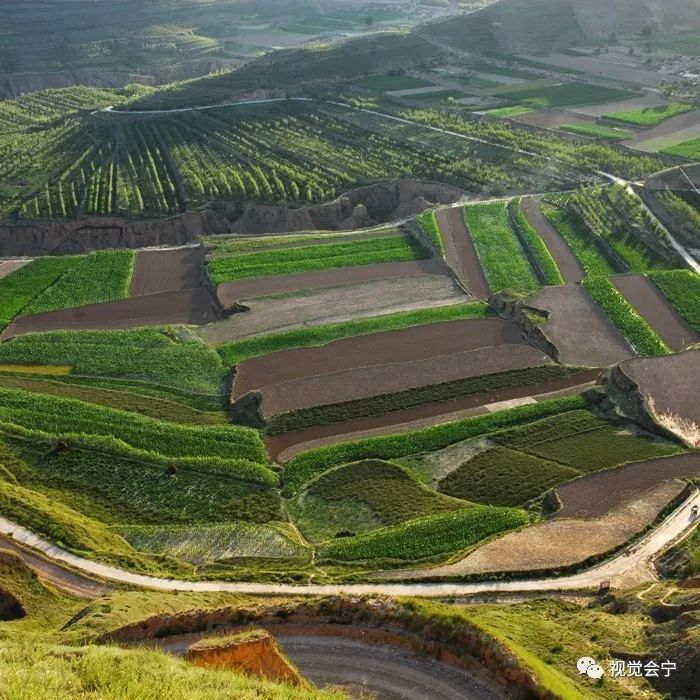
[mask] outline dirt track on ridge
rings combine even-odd
[[[165,292],[189,290],[199,288],[205,256],[204,248],[200,246],[180,249],[141,251],[137,252],[130,293],[132,297],[138,297],[157,294]]]
[[[223,306],[227,307],[245,300],[312,289],[335,287],[376,280],[431,275],[445,275],[447,271],[442,261],[435,258],[421,260],[389,263],[382,263],[307,272],[302,274],[238,280],[221,284],[217,289],[217,295]]]
[[[653,459],[632,463],[623,467],[590,474],[561,486],[557,490],[563,506],[556,514],[556,518],[583,518],[598,517],[668,480],[679,478],[700,478],[700,452]]]
[[[457,207],[438,211],[435,215],[444,241],[446,260],[466,289],[476,298],[488,298],[491,294],[485,275],[478,258],[477,252],[464,220],[463,207]]]
[[[7,261],[0,261],[0,279],[6,277],[12,273],[28,264],[32,260],[9,260]]]
[[[541,208],[541,198],[525,197],[522,201],[522,210],[529,222],[539,233],[555,261],[566,283],[580,283],[584,277],[584,271],[578,260],[562,236],[543,214]]]
[[[700,339],[696,333],[666,300],[652,280],[643,275],[632,274],[628,275],[619,275],[612,277],[612,281],[621,293],[659,335],[672,350],[679,351],[699,341]]]
[[[233,387],[233,397],[237,398],[254,389],[258,389],[297,379],[376,365],[401,363],[441,356],[491,346],[510,344],[526,344],[519,327],[514,323],[498,319],[465,319],[410,327],[403,329],[341,339],[319,347],[301,348],[282,351],[248,360],[239,365]]]
[[[535,403],[537,398],[556,392],[574,393],[575,388],[594,381],[599,374],[598,370],[589,370],[567,377],[537,384],[469,395],[456,399],[433,403],[371,417],[347,420],[272,437],[268,436],[265,440],[268,451],[274,461],[286,461],[300,452],[330,444],[379,435],[399,433],[487,412],[492,404],[534,397],[529,403]]]

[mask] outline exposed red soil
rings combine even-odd
[[[700,341],[700,337],[675,310],[661,293],[655,284],[648,277],[638,274],[613,276],[612,281],[618,289],[672,350],[679,351]]]
[[[240,280],[221,284],[217,289],[217,295],[224,308],[243,300],[293,292],[309,289],[328,288],[376,280],[429,275],[445,275],[447,271],[442,261],[434,258],[414,261],[374,264],[314,271],[300,274]]]
[[[584,288],[571,284],[560,287],[546,287],[526,299],[525,303],[529,306],[548,312],[549,316],[548,320],[538,327],[549,341],[557,348],[559,361],[568,364],[592,367],[605,367],[633,356],[632,350],[609,319],[593,300]]]
[[[591,474],[558,487],[558,493],[563,505],[556,518],[587,518],[598,517],[637,497],[666,481],[677,478],[700,478],[700,453],[692,453],[648,460],[627,465],[621,468]]]
[[[266,417],[301,409],[361,399],[467,378],[542,365],[549,362],[549,358],[541,352],[527,345],[502,345],[437,356],[415,361],[384,364],[346,370],[329,374],[306,377],[268,387],[263,390],[262,410]]]
[[[238,366],[234,382],[232,395],[234,400],[252,390],[267,387],[291,380],[376,365],[407,362],[492,346],[508,344],[527,344],[520,329],[515,323],[498,319],[466,319],[411,327],[403,329],[337,340],[320,347],[300,348],[278,352],[245,361]]]
[[[165,292],[190,290],[199,288],[205,256],[205,251],[203,247],[194,247],[171,250],[164,250],[142,251],[138,252],[136,258],[130,293],[132,297],[137,297],[157,294]]]
[[[353,440],[375,435],[399,433],[437,423],[487,412],[483,407],[492,404],[531,396],[535,397],[576,387],[596,379],[599,370],[588,370],[564,378],[533,385],[474,394],[456,399],[421,406],[371,417],[355,419],[265,438],[267,448],[273,460],[286,461],[302,451],[341,441]]]
[[[18,317],[13,322],[2,334],[5,339],[28,333],[59,330],[96,329],[121,329],[152,325],[169,324],[182,324],[203,325],[219,319],[218,309],[211,295],[204,288],[170,292],[112,302]]]
[[[578,260],[562,236],[543,214],[541,208],[541,198],[527,197],[522,199],[522,209],[529,222],[539,233],[555,261],[566,283],[580,283],[584,277],[584,271]]]
[[[649,399],[653,400],[657,414],[669,413],[682,419],[700,424],[700,350],[689,350],[678,354],[645,358],[637,358],[621,363],[620,370],[636,384],[648,403]]]
[[[447,261],[465,288],[476,298],[488,298],[491,293],[474,244],[465,222],[462,206],[438,211],[436,215],[437,222],[441,232],[445,247],[445,253]]]

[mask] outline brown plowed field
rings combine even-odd
[[[292,380],[376,365],[401,363],[430,358],[491,346],[519,344],[526,344],[519,327],[514,323],[498,319],[466,319],[411,327],[404,329],[337,340],[320,347],[302,348],[283,351],[247,360],[238,366],[233,388],[234,400],[254,389],[260,389]]]
[[[559,361],[568,364],[592,367],[602,367],[611,365],[633,356],[631,349],[601,309],[595,303],[586,290],[578,286],[569,284],[562,287],[548,287],[541,290],[526,300],[527,305],[550,312],[550,317],[540,328],[546,336],[559,350]]]
[[[171,324],[185,324],[202,325],[216,320],[219,315],[212,296],[202,288],[182,291],[170,292],[112,302],[18,317],[13,322],[3,333],[3,339],[28,333],[59,330],[96,329],[121,329],[152,325]]]
[[[562,236],[543,214],[541,210],[541,198],[528,197],[522,199],[522,209],[529,222],[539,233],[555,261],[566,283],[580,283],[584,277],[584,271],[578,260]]]
[[[688,350],[678,354],[645,358],[636,358],[621,364],[622,371],[637,385],[644,396],[652,398],[658,414],[670,413],[687,421],[700,424],[700,350]]]
[[[445,275],[447,271],[441,260],[434,258],[413,261],[373,264],[314,271],[293,275],[238,280],[221,284],[217,289],[217,294],[221,303],[225,307],[244,300],[294,292],[310,289],[337,287],[375,280],[431,275]]]
[[[302,451],[341,441],[355,440],[378,435],[399,433],[412,430],[442,422],[446,422],[484,413],[488,411],[484,406],[526,397],[535,397],[568,390],[576,393],[598,377],[598,370],[589,370],[571,376],[534,385],[511,388],[477,394],[370,417],[349,420],[266,438],[266,444],[272,459],[285,461]]]
[[[462,207],[457,207],[438,211],[436,215],[437,222],[441,232],[445,247],[445,253],[447,261],[465,288],[476,298],[489,298],[490,290],[473,242],[466,225]]]
[[[595,117],[590,117],[564,110],[544,109],[531,112],[514,117],[515,121],[540,128],[553,129],[566,125],[588,125],[597,123]]]
[[[676,478],[700,478],[700,453],[694,453],[654,459],[630,464],[620,468],[591,474],[558,487],[558,492],[563,505],[561,510],[557,513],[556,518],[588,518],[600,516],[668,480]]]
[[[416,578],[440,576],[453,576],[514,571],[540,571],[572,566],[595,556],[603,555],[623,545],[656,520],[667,505],[683,491],[684,481],[675,479],[666,481],[638,494],[635,498],[600,516],[588,519],[578,518],[556,518],[498,538],[473,551],[460,561],[449,565],[414,571],[403,571],[383,577],[405,577]]]
[[[700,338],[687,323],[668,302],[653,282],[647,276],[636,274],[613,276],[612,281],[618,289],[672,350],[679,351],[698,342]]]
[[[2,279],[15,271],[28,264],[32,260],[10,260],[8,261],[0,261],[0,279]]]
[[[172,250],[139,251],[136,256],[134,271],[131,286],[131,297],[137,297],[158,294],[165,292],[190,290],[199,288],[205,254],[204,248],[200,246],[195,248],[187,248]]]
[[[351,369],[297,379],[267,387],[263,391],[262,409],[266,417],[301,409],[366,398],[456,380],[546,364],[550,360],[547,356],[527,345],[503,345],[498,347],[483,348],[407,362],[388,363]]]

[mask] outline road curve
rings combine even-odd
[[[554,578],[468,583],[411,583],[389,584],[380,581],[360,584],[299,585],[249,582],[195,581],[159,578],[130,572],[117,567],[82,558],[68,552],[45,540],[25,528],[0,517],[0,532],[18,542],[41,552],[52,560],[69,565],[73,570],[136,587],[173,591],[206,592],[227,592],[244,594],[305,595],[375,594],[397,596],[441,597],[469,595],[483,593],[501,593],[573,590],[596,587],[603,581],[612,581],[631,572],[648,569],[650,560],[697,525],[699,521],[691,512],[694,506],[700,507],[700,491],[696,491],[654,530],[631,548],[599,565],[576,574]]]

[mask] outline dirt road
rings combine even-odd
[[[489,298],[490,290],[484,273],[478,258],[477,252],[464,220],[463,210],[461,206],[453,208],[441,210],[436,213],[436,219],[441,232],[445,247],[445,254],[448,265],[452,268],[464,287],[476,298]]]
[[[526,197],[522,199],[523,212],[530,223],[539,233],[555,261],[566,283],[580,283],[584,277],[584,271],[578,260],[562,236],[543,214],[541,208],[541,199],[534,197]]]

